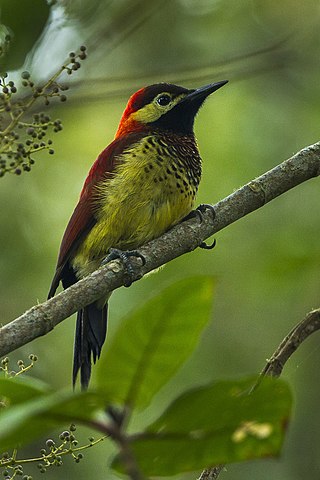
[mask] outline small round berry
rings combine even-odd
[[[55,446],[55,442],[51,439],[47,439],[46,444],[47,448],[51,448]]]

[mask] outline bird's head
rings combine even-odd
[[[184,134],[192,133],[195,116],[206,98],[212,93],[227,83],[227,81],[221,81],[216,83],[210,84],[197,89],[188,89],[176,85],[165,83],[154,84],[141,89],[131,96],[122,117],[116,134],[116,138],[129,133],[146,129],[157,129]]]

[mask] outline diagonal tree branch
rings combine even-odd
[[[136,280],[152,270],[183,254],[194,250],[206,239],[244,216],[261,207],[283,193],[308,180],[320,174],[320,141],[302,150],[284,162],[252,181],[217,203],[214,207],[216,214],[214,220],[211,211],[206,211],[201,222],[195,217],[181,223],[157,239],[141,247],[140,251],[147,261],[142,267],[139,259],[133,261],[136,271]],[[13,321],[0,329],[0,356],[5,355],[52,330],[56,325],[76,311],[124,284],[124,273],[122,265],[117,261],[113,261],[75,284],[55,297],[41,304],[35,306]]]

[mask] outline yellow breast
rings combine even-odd
[[[97,222],[79,248],[72,263],[80,278],[97,269],[111,247],[125,250],[137,248],[146,242],[159,236],[187,215],[192,209],[197,188],[192,176],[184,164],[174,153],[174,149],[169,149],[157,142],[154,136],[147,136],[122,154],[111,178],[101,183],[97,188],[97,196],[98,200],[96,214]]]

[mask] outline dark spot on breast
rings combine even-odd
[[[152,170],[153,168],[153,164],[149,163],[151,164],[148,164],[149,169]]]
[[[145,166],[144,169],[145,173],[148,173],[149,171],[149,170],[148,166]]]
[[[180,188],[181,186],[179,182],[177,182],[176,185],[177,188]]]

